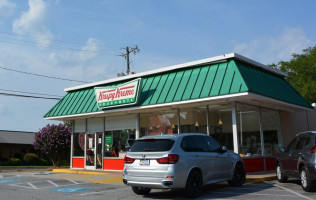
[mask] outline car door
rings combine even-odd
[[[291,162],[292,156],[292,154],[295,149],[297,140],[297,137],[295,137],[290,143],[287,147],[285,151],[286,152],[283,152],[280,160],[282,168],[283,168],[283,172],[284,171],[287,173],[291,171],[291,166],[292,160]]]
[[[296,176],[299,174],[298,167],[298,163],[299,159],[302,154],[302,151],[305,145],[307,138],[303,136],[299,136],[297,141],[296,144],[295,148],[289,157],[289,169],[290,173]]]
[[[208,151],[213,155],[212,164],[212,169],[208,169],[212,175],[211,177],[217,179],[228,179],[231,177],[232,173],[233,164],[231,156],[229,155],[227,151],[223,152],[222,149],[222,145],[219,144],[216,140],[211,137],[207,136],[205,136],[205,140],[207,144],[208,148]]]

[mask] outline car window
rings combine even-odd
[[[208,150],[206,143],[202,136],[187,136],[185,137],[184,137],[180,145],[183,150],[187,152],[207,152]]]
[[[305,142],[305,137],[299,137],[297,141],[295,150],[299,150],[303,149]]]
[[[206,141],[208,147],[208,151],[211,152],[220,152],[222,147],[216,140],[211,137],[204,137],[206,138],[205,142]]]
[[[129,151],[132,152],[146,152],[153,151],[151,152],[164,151],[169,151],[172,147],[175,141],[170,139],[145,139],[143,140],[136,140],[132,146]]]
[[[305,145],[303,146],[305,146],[309,145],[310,141],[310,137],[306,137],[305,141]]]
[[[295,149],[297,138],[294,138],[290,143],[287,148],[287,151],[293,151]]]

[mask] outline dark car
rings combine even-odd
[[[303,132],[296,135],[296,136],[290,143],[286,149],[280,147],[281,154],[277,159],[276,168],[276,172],[277,178],[279,182],[286,182],[288,178],[299,178],[301,182],[302,188],[306,191],[311,191],[316,189],[316,131],[311,131],[307,132]]]

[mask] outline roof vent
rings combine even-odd
[[[312,106],[315,110],[316,108],[316,103],[312,103]]]

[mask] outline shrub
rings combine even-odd
[[[39,164],[43,166],[48,166],[52,165],[52,162],[49,160],[45,160],[47,159],[40,158],[39,160]]]
[[[24,155],[24,161],[26,165],[36,165],[40,163],[39,161],[40,161],[37,154],[32,153],[28,153]]]
[[[8,161],[8,165],[11,166],[17,166],[21,165],[22,162],[21,161],[19,158],[9,158]]]

